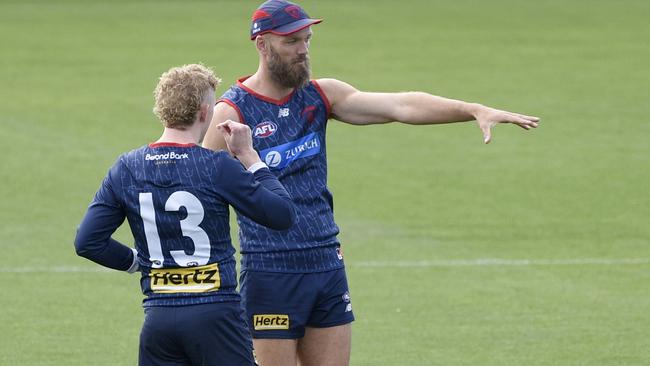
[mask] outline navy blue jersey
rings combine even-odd
[[[76,244],[83,251],[90,252],[87,257],[105,265],[111,260],[103,248],[110,248],[105,239],[127,218],[135,241],[141,273],[141,289],[147,297],[144,301],[145,306],[171,306],[237,300],[234,249],[231,243],[229,223],[229,204],[245,215],[260,223],[279,229],[286,229],[293,220],[293,209],[287,193],[268,169],[263,168],[252,174],[226,152],[214,152],[193,144],[156,143],[143,147],[121,155],[103,181],[81,225]],[[94,244],[97,250],[89,250]]]
[[[253,134],[253,146],[290,194],[297,209],[296,224],[288,231],[278,231],[262,227],[244,216],[238,215],[243,270],[248,269],[281,272],[309,272],[341,268],[342,264],[333,248],[338,244],[337,235],[339,230],[334,221],[332,196],[327,186],[326,128],[330,108],[329,102],[316,82],[312,81],[305,87],[295,91],[282,100],[275,100],[258,94],[242,84],[244,77],[223,95],[218,102],[224,102],[236,109],[241,122],[249,125]]]

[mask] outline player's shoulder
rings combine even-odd
[[[321,78],[312,80],[312,83],[316,85],[325,95],[330,101],[335,101],[339,95],[348,93],[355,90],[351,85],[345,82],[338,79],[332,78]]]
[[[320,78],[316,79],[312,79],[312,82],[322,88],[328,88],[326,89],[334,88],[338,88],[344,85],[350,85],[343,81],[333,78]]]
[[[231,157],[228,151],[220,149],[221,150],[214,150],[199,146],[201,148],[197,150],[201,152],[200,153],[213,160],[220,160],[224,159],[228,157]]]
[[[241,120],[241,116],[239,107],[236,103],[231,100],[227,99],[220,99],[217,103],[214,108],[214,112],[213,121],[219,121],[232,120],[238,122]]]
[[[245,105],[248,101],[246,98],[248,94],[244,89],[240,87],[239,83],[233,85],[218,99],[214,109],[214,114],[213,121],[224,121],[229,119],[234,121],[241,122],[242,120],[242,114],[240,109],[240,105]]]
[[[114,165],[129,165],[136,161],[141,160],[145,155],[150,148],[148,145],[144,145],[125,152],[120,155]]]
[[[142,152],[146,146],[143,146],[120,154],[109,169],[106,177],[104,181],[106,184],[115,185],[120,185],[123,177],[134,176],[134,171],[137,171],[141,169],[136,163],[143,159],[138,159],[139,156],[142,156]]]
[[[144,150],[147,146],[141,146],[125,152],[124,152],[119,155],[115,161],[113,166],[116,167],[126,165],[131,161],[132,161],[138,158],[137,157],[142,155]]]
[[[198,148],[197,153],[202,155],[202,158],[206,160],[206,161],[210,161],[214,164],[230,164],[234,161],[235,163],[239,161],[232,157],[228,151],[224,150],[214,150],[202,147]]]
[[[223,179],[230,180],[243,170],[244,170],[243,165],[236,159],[230,155],[230,153],[225,150],[220,150],[214,151],[210,149],[202,148],[201,149],[205,157],[204,164],[209,167],[209,175],[218,179],[222,178]]]
[[[238,83],[232,85],[222,94],[217,102],[226,101],[236,102],[246,97],[248,91],[243,88],[240,82],[236,82]]]

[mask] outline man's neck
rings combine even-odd
[[[200,139],[196,130],[190,127],[186,130],[182,130],[169,128],[165,128],[162,135],[156,142],[158,143],[162,142],[182,144],[198,144]]]
[[[282,100],[294,91],[294,88],[289,88],[278,85],[270,76],[267,70],[261,67],[254,74],[242,82],[242,84],[256,92],[256,93],[272,99]]]

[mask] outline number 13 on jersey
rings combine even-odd
[[[191,239],[194,246],[194,253],[188,254],[183,250],[170,250],[169,252],[175,263],[182,267],[188,267],[201,266],[208,263],[210,256],[210,241],[208,236],[204,230],[198,226],[202,223],[204,216],[204,208],[200,200],[192,194],[186,191],[177,191],[170,195],[165,204],[165,211],[170,212],[178,212],[182,206],[187,212],[187,217],[179,221],[182,235]],[[151,192],[144,192],[139,194],[140,212],[144,225],[145,235],[149,252],[149,258],[153,268],[162,268],[164,263],[164,256],[156,220],[156,214],[153,202],[153,197]]]

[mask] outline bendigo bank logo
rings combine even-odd
[[[258,315],[254,315],[253,320],[254,330],[276,330],[289,329],[289,319],[288,315],[272,314],[262,314]]]
[[[277,130],[277,125],[274,123],[270,121],[265,121],[255,126],[253,131],[254,137],[265,138],[270,136],[274,134]]]
[[[218,265],[216,262],[212,264],[203,266],[186,268],[172,268],[152,269],[149,274],[151,290],[156,293],[174,293],[197,292],[204,292],[217,291],[220,286],[220,281]]]

